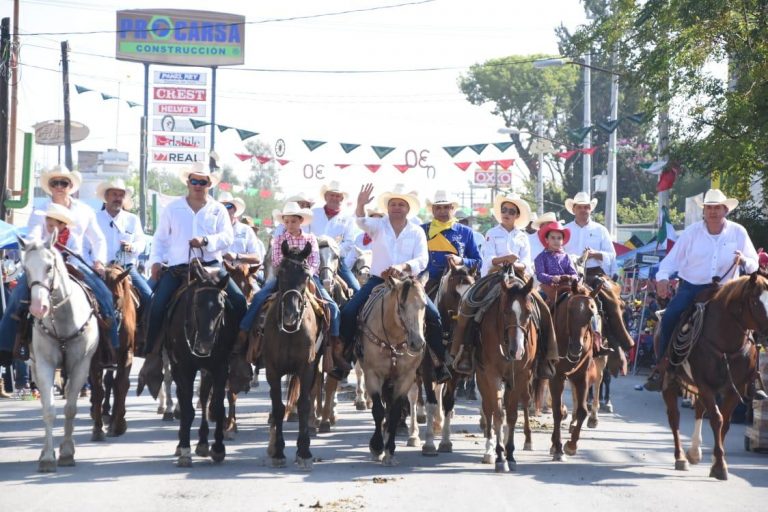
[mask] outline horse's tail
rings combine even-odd
[[[284,421],[287,421],[288,415],[294,410],[299,396],[300,390],[300,382],[299,378],[295,375],[290,375],[287,392],[287,398],[286,403],[285,416]]]

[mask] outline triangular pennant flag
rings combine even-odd
[[[488,145],[487,143],[485,144],[479,144],[469,145],[470,149],[472,149],[476,154],[480,155],[485,149]]]
[[[258,132],[254,132],[242,129],[235,129],[238,134],[241,140],[245,140],[249,138],[253,137],[259,134]]]
[[[291,161],[284,159],[274,159],[282,166],[283,166],[289,163]]]
[[[379,158],[380,159],[382,159],[387,155],[396,149],[396,148],[392,147],[378,146],[370,146]]]
[[[101,97],[105,100],[116,99],[120,99],[116,96],[112,96],[104,93],[101,93]]]
[[[626,116],[626,119],[636,124],[641,124],[645,122],[647,118],[647,114],[643,112],[639,112],[631,115]]]
[[[234,185],[233,183],[232,188],[232,192],[239,193],[243,192],[244,188],[243,186],[239,185]]]
[[[455,165],[463,171],[466,171],[470,166],[472,162],[455,162]]]
[[[502,167],[504,170],[508,170],[514,163],[514,159],[506,159],[504,160],[498,160],[497,162],[501,168]]]
[[[478,161],[476,162],[481,169],[485,171],[486,171],[493,165],[495,161],[491,160],[489,161]]]
[[[218,188],[223,191],[230,191],[232,187],[233,186],[229,183],[224,182],[220,183],[219,182]]]
[[[341,146],[345,153],[349,153],[360,146],[360,144],[346,143],[340,143]]]
[[[340,164],[336,163],[338,164],[334,164],[337,168],[342,169],[343,169],[350,166],[352,164]]]
[[[596,122],[595,125],[602,131],[609,134],[616,130],[620,122],[620,118],[615,120],[602,122]]]
[[[211,123],[207,121],[203,121],[191,118],[189,118],[189,120],[194,129],[210,125]]]
[[[93,91],[93,90],[83,86],[75,85],[76,92],[79,94],[81,94],[85,92],[89,92]]]
[[[394,167],[402,173],[404,173],[411,168],[408,164],[394,164]]]
[[[505,150],[509,149],[513,144],[512,140],[507,142],[505,142],[493,143],[494,146],[502,152],[507,151]]]
[[[130,101],[126,101],[130,108],[141,106],[142,106],[141,104],[136,102]]]
[[[216,125],[220,133],[221,131],[222,133],[229,129],[231,129],[231,127],[223,125]]]
[[[462,151],[468,146],[465,145],[463,146],[446,146],[442,148],[452,157],[454,157]]]
[[[597,146],[593,146],[593,147],[582,149],[578,151],[583,154],[594,155],[594,153],[600,148]]]
[[[377,172],[380,169],[381,165],[379,164],[365,164],[365,167],[373,173]]]
[[[272,161],[272,157],[266,156],[257,156],[255,157],[259,163],[263,165],[271,161]]]
[[[327,142],[324,141],[310,140],[306,140],[302,139],[303,142],[310,151],[313,151]]]
[[[258,189],[254,188],[247,188],[246,190],[246,194],[250,196],[256,195],[258,193]]]
[[[253,158],[253,155],[249,154],[247,154],[235,153],[235,156],[241,161],[245,161],[249,160]]]
[[[571,158],[571,157],[579,152],[578,150],[567,150],[569,151],[560,152],[555,154],[556,157],[567,159]]]
[[[589,126],[590,127],[585,127],[578,129],[570,130],[568,133],[568,137],[573,141],[577,143],[581,143],[585,137],[589,134],[593,127]]]

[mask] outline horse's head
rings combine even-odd
[[[106,267],[105,272],[104,280],[107,287],[112,293],[115,304],[115,309],[119,312],[122,308],[123,301],[130,300],[131,294],[132,281],[129,274],[131,269],[124,269],[120,264],[111,264]]]
[[[517,361],[521,360],[525,354],[526,336],[529,326],[533,306],[530,294],[533,289],[533,277],[525,283],[521,280],[513,277],[502,281],[502,293],[500,299],[500,305],[504,322],[504,339],[506,343],[507,356],[511,355]]]
[[[361,286],[367,283],[370,276],[372,259],[372,251],[368,250],[363,250],[355,246],[357,257],[353,265],[352,270]]]
[[[601,278],[593,291],[592,296],[599,299],[601,306],[600,310],[602,321],[603,333],[608,343],[612,345],[618,344],[625,352],[630,350],[635,344],[633,339],[627,330],[623,320],[623,313],[625,304],[620,295],[620,286],[614,282],[605,278]]]
[[[303,249],[292,248],[284,241],[281,248],[284,257],[281,261],[277,270],[280,312],[279,317],[280,331],[291,333],[299,331],[307,303],[305,296],[306,289],[312,275],[305,261],[311,253],[312,246],[308,241]]]
[[[58,251],[52,248],[58,235],[55,229],[50,238],[44,242],[36,241],[25,241],[19,237],[19,245],[23,252],[22,262],[27,279],[27,284],[30,289],[30,311],[37,319],[44,319],[51,311],[51,300],[50,296],[53,291],[64,285],[64,279],[67,274],[63,259]]]
[[[409,276],[402,279],[390,275],[386,280],[386,285],[389,289],[388,297],[393,301],[394,313],[391,317],[395,324],[405,332],[408,348],[413,351],[422,350],[426,342],[424,336],[424,330],[425,314],[427,297],[423,286],[420,281]]]
[[[180,304],[179,307],[185,307],[185,333],[193,354],[200,357],[209,356],[212,352],[225,318],[226,312],[226,293],[225,289],[230,278],[227,274],[222,278],[212,274],[203,267],[199,260],[195,259],[190,262],[190,273],[188,287],[186,294],[186,304]]]
[[[335,280],[335,276],[338,272],[340,257],[340,250],[338,244],[333,238],[326,235],[318,237],[318,243],[320,260],[319,267],[319,276],[324,287],[331,295],[333,292],[333,287]]]
[[[768,278],[757,271],[746,277],[728,282],[717,295],[725,297],[725,306],[731,314],[747,328],[763,334],[768,334]]]
[[[595,324],[599,317],[597,305],[592,295],[575,281],[572,285],[571,295],[567,299],[564,321],[566,322],[567,342],[566,359],[573,363],[577,362],[586,350],[591,350],[592,346],[587,341],[591,341],[591,333],[599,329]]]
[[[244,263],[232,264],[225,260],[223,263],[230,277],[243,293],[247,300],[250,300],[255,292],[256,285],[255,281],[256,275],[261,268],[261,264],[250,264]]]

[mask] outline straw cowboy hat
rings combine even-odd
[[[709,189],[704,195],[703,201],[697,197],[694,199],[697,205],[702,208],[705,206],[724,205],[729,212],[736,208],[740,202],[734,198],[727,198],[723,192],[718,189]]]
[[[74,221],[71,211],[65,206],[55,203],[50,203],[45,211],[40,210],[35,213],[45,217],[49,217],[65,224],[66,225],[71,225]]]
[[[82,181],[80,173],[77,171],[71,171],[66,167],[58,165],[50,169],[41,173],[40,178],[40,186],[45,193],[49,195],[53,195],[48,183],[53,179],[60,178],[69,180],[72,184],[69,190],[69,194],[74,194],[79,190]]]
[[[229,203],[235,206],[235,217],[238,217],[244,213],[246,206],[244,201],[240,198],[235,197],[229,192],[220,192],[218,200],[221,204]]]
[[[211,172],[210,168],[201,162],[196,162],[190,166],[182,168],[179,172],[179,179],[186,184],[190,175],[192,174],[207,177],[211,182],[211,187],[215,187],[220,181],[220,175]]]
[[[566,245],[570,239],[571,234],[569,229],[565,227],[558,222],[547,222],[549,223],[542,224],[538,232],[538,236],[540,241],[545,248],[547,246],[547,242],[546,238],[549,233],[553,231],[560,231],[563,235],[563,245]]]
[[[315,200],[310,197],[307,193],[302,191],[291,196],[286,199],[287,202],[305,202],[310,204],[314,204]]]
[[[532,228],[539,229],[541,225],[551,222],[559,222],[555,213],[553,212],[545,212],[539,217],[534,218],[532,224]]]
[[[514,225],[517,228],[522,228],[528,225],[530,214],[530,207],[527,202],[522,199],[517,193],[511,193],[507,195],[500,194],[495,197],[492,212],[497,221],[501,223],[502,219],[501,208],[503,203],[511,203],[516,206],[520,213]]]
[[[124,191],[125,195],[123,203],[123,208],[127,210],[133,208],[132,194],[132,190],[128,188],[125,182],[122,178],[114,178],[102,182],[97,186],[96,195],[101,201],[105,203],[107,202],[106,195],[107,191],[111,189]]]
[[[348,196],[347,192],[342,190],[339,181],[334,180],[325,185],[325,184],[321,187],[320,194],[323,198],[327,192],[332,192],[342,194],[345,201]]]
[[[367,216],[371,217],[376,216],[383,217],[386,213],[380,210],[379,206],[374,206],[366,209],[366,212]]]
[[[402,192],[405,188],[401,185],[397,185],[393,191],[384,193],[379,196],[377,206],[380,211],[384,212],[388,212],[388,204],[391,199],[401,199],[407,202],[409,206],[409,215],[418,213],[420,207],[420,203],[417,196],[415,194]]]
[[[576,194],[573,199],[566,199],[564,205],[566,209],[570,214],[574,214],[573,210],[573,206],[576,205],[588,204],[591,206],[591,210],[595,209],[598,203],[597,197],[590,200],[590,195],[583,191]]]
[[[459,208],[460,204],[456,201],[450,200],[448,197],[447,191],[443,190],[437,190],[435,193],[434,200],[430,201],[428,198],[426,202],[428,209],[435,205],[444,205],[451,204],[455,208]]]
[[[286,203],[281,211],[273,210],[273,218],[282,224],[284,216],[298,216],[302,217],[302,226],[309,224],[312,221],[313,215],[311,211],[307,209],[300,208],[297,202],[290,201]]]

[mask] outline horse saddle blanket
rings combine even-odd
[[[322,331],[325,332],[330,326],[330,312],[327,304],[322,299],[317,297],[312,293],[306,293],[305,297],[322,326]],[[278,299],[279,292],[272,292],[268,297],[260,309],[256,322],[257,332],[263,334],[266,323],[267,314],[269,310]],[[315,292],[316,290],[313,286]]]

